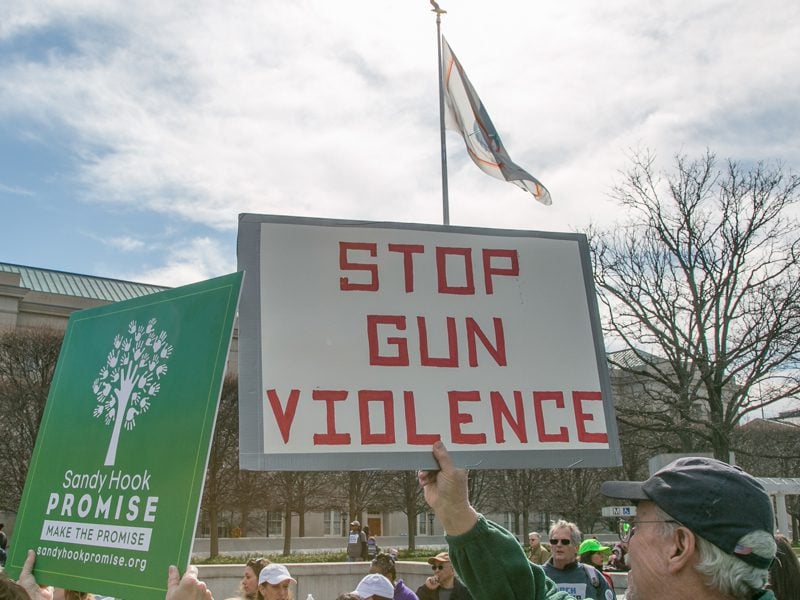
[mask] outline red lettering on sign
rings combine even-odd
[[[476,345],[476,337],[480,338],[485,348],[494,359],[499,366],[507,366],[507,361],[503,326],[501,318],[495,317],[493,319],[495,334],[495,346],[491,345],[487,337],[473,318],[467,316],[466,321],[466,326],[468,350],[468,359],[470,367],[477,367],[478,363]]]
[[[492,295],[494,291],[492,275],[515,276],[519,275],[518,251],[510,249],[483,249],[482,253],[485,287],[487,295]],[[492,267],[492,257],[504,257],[509,259],[509,266],[505,268]]]
[[[572,396],[577,428],[578,440],[583,442],[592,443],[608,443],[608,433],[591,433],[586,431],[585,422],[594,420],[594,415],[583,412],[583,401],[602,401],[602,396],[600,392],[573,391]]]
[[[436,246],[436,262],[438,286],[438,293],[460,295],[475,295],[475,290],[471,250],[470,248],[441,247]],[[465,282],[463,286],[453,286],[449,285],[447,275],[447,256],[463,256],[464,266]]]
[[[542,406],[542,402],[549,401],[555,402],[557,408],[562,409],[565,407],[563,392],[555,392],[535,391],[533,394],[533,399],[537,428],[538,439],[543,442],[569,442],[569,436],[567,427],[561,427],[558,433],[548,433],[545,429],[545,421]]]
[[[412,391],[404,391],[404,401],[407,442],[410,445],[418,445],[429,446],[442,438],[439,434],[417,434],[416,417],[414,395]]]
[[[386,338],[386,344],[397,346],[397,355],[393,356],[384,356],[380,354],[380,344],[378,338],[378,326],[383,325],[391,325],[400,330],[406,330],[406,320],[404,316],[380,315],[367,315],[367,331],[369,354],[369,364],[383,366],[409,366],[409,358],[406,338],[400,337],[390,337]]]
[[[316,433],[312,436],[314,445],[349,445],[351,442],[351,436],[347,433],[337,433],[335,425],[335,402],[347,400],[348,392],[343,390],[314,390],[312,393],[312,399],[316,401],[324,401],[326,404],[326,424],[327,430],[325,434]]]
[[[378,267],[376,263],[361,263],[351,262],[348,254],[350,250],[356,250],[367,251],[371,257],[377,257],[377,243],[348,242],[339,241],[339,262],[340,270],[345,270],[364,271],[370,274],[370,281],[365,283],[352,283],[348,277],[340,277],[340,289],[343,291],[351,291],[355,290],[366,291],[375,291],[379,290]]]
[[[288,443],[292,423],[295,416],[299,398],[300,390],[294,388],[290,391],[285,411],[282,407],[278,396],[276,390],[271,389],[266,391],[269,402],[273,412],[284,443]]]
[[[424,246],[420,244],[394,244],[390,243],[388,246],[389,251],[403,253],[403,259],[405,290],[408,294],[414,291],[413,256],[414,253],[424,253]]]
[[[449,355],[448,357],[434,358],[430,357],[428,344],[427,327],[425,317],[417,316],[417,322],[419,337],[420,360],[422,366],[447,367],[458,367],[458,356],[457,337],[455,319],[452,317],[446,317],[447,329],[447,336]]]
[[[359,406],[359,415],[361,435],[361,442],[364,445],[377,444],[394,444],[396,440],[395,437],[395,426],[393,396],[392,392],[387,390],[360,390],[358,394]],[[384,426],[384,433],[372,433],[369,415],[370,413],[369,402],[379,402],[383,404]]]
[[[482,433],[464,433],[461,426],[473,422],[473,415],[460,412],[459,402],[481,402],[480,393],[477,391],[448,391],[448,397],[450,413],[451,437],[453,442],[461,444],[482,444],[486,443],[486,435]]]
[[[495,436],[496,443],[505,443],[505,434],[501,419],[502,416],[514,432],[518,440],[523,443],[527,443],[527,433],[525,423],[525,418],[522,393],[516,390],[513,393],[516,419],[512,414],[501,393],[497,391],[490,392],[490,396]]]

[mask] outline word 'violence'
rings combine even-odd
[[[526,399],[521,391],[513,390],[511,406],[500,391],[490,391],[487,399],[478,391],[450,391],[447,395],[450,429],[450,442],[458,444],[485,444],[490,434],[497,445],[507,443],[507,434],[512,435],[521,443],[528,443],[531,436],[540,443],[562,443],[571,441],[569,429],[562,425],[549,430],[544,414],[562,413],[573,418],[578,441],[585,443],[608,443],[606,431],[592,431],[586,426],[594,420],[594,414],[586,410],[585,402],[602,402],[601,393],[592,391],[573,391],[571,395],[572,406],[568,407],[563,393],[555,391],[532,391]],[[402,410],[405,423],[406,445],[428,446],[443,437],[438,433],[422,433],[418,431],[416,403],[413,391],[403,391],[401,408],[396,410],[394,393],[389,390],[360,390],[355,394],[358,405],[360,445],[397,444],[396,411]],[[311,402],[324,404],[326,431],[313,434],[313,445],[349,445],[353,442],[350,434],[337,428],[337,405],[349,400],[350,393],[345,390],[316,390],[311,391]],[[266,396],[284,443],[288,445],[301,396],[300,389],[291,389],[284,405],[275,389],[267,389]],[[469,411],[469,405],[484,404],[488,399],[493,430],[489,432],[464,431],[464,426],[475,423],[475,415]],[[372,431],[371,416],[383,421],[383,431]],[[532,420],[533,424],[531,435],[528,430]]]

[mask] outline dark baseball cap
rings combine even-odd
[[[726,552],[757,568],[768,568],[774,556],[765,557],[755,554],[752,548],[738,544],[742,537],[754,531],[762,531],[772,535],[774,531],[774,516],[771,499],[757,480],[742,470],[715,459],[700,457],[689,457],[676,460],[658,471],[644,482],[626,481],[609,481],[602,484],[601,491],[607,497],[637,501],[649,500],[677,521],[704,539]]]

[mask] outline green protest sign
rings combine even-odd
[[[224,372],[243,278],[243,273],[234,274],[140,298],[73,313],[70,318],[31,461],[6,567],[13,577],[18,576],[28,549],[37,551],[35,574],[40,583],[134,600],[164,598],[168,565],[175,564],[184,570],[188,564]]]

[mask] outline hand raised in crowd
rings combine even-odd
[[[198,571],[194,565],[190,565],[183,577],[181,578],[177,566],[169,566],[167,585],[167,592],[164,600],[213,600],[212,594],[205,584],[197,579]]]
[[[428,588],[432,590],[436,590],[439,586],[438,577],[434,576],[430,576],[425,579],[424,585]]]
[[[36,553],[32,550],[28,550],[27,556],[24,563],[17,583],[25,589],[31,600],[53,600],[53,588],[50,586],[40,586],[33,575],[33,570],[36,558]]]
[[[441,441],[436,441],[432,448],[433,455],[440,467],[440,471],[419,471],[418,478],[421,486],[423,486],[425,499],[442,523],[447,534],[453,536],[465,533],[473,527],[478,519],[478,514],[469,503],[467,481],[467,470],[456,468],[445,446]]]

